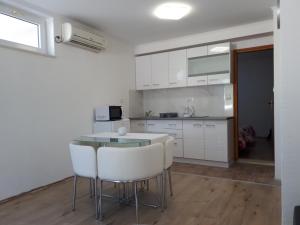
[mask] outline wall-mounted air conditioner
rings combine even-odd
[[[92,51],[99,52],[105,49],[105,39],[101,36],[82,29],[73,25],[73,24],[69,23],[65,23],[63,24],[62,25],[62,31],[61,40],[62,42],[71,44],[80,47],[87,49]]]

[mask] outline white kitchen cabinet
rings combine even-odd
[[[151,55],[145,55],[147,56],[142,56],[136,57],[136,90],[145,90],[150,89],[152,88],[151,73]]]
[[[191,48],[187,49],[187,58],[193,58],[197,57],[206,56],[208,52],[207,46],[203,46],[199,47]]]
[[[205,142],[204,137],[205,139],[204,132],[204,125],[203,121],[183,121],[183,128],[184,148],[184,158],[195,159],[205,159]]]
[[[180,158],[184,157],[183,143],[183,139],[175,139],[175,146],[173,154],[174,157],[178,157]]]
[[[200,86],[207,85],[208,83],[208,76],[196,76],[194,77],[188,77],[188,86]]]
[[[183,87],[187,86],[187,60],[186,49],[182,50],[180,50],[169,52],[169,82],[168,86],[169,88],[178,87]]]
[[[166,133],[175,138],[175,148],[173,153],[174,157],[178,157],[182,158],[184,153],[183,147],[182,120],[147,120],[146,131],[146,132],[155,133]]]
[[[167,88],[168,86],[169,63],[169,53],[165,53],[154,54],[150,56],[152,57],[151,64],[151,83],[152,89]]]
[[[211,75],[207,76],[207,83],[208,85],[225,84],[230,84],[231,82],[231,75],[228,73],[223,73],[225,74],[221,74]]]
[[[130,120],[130,122],[131,132],[136,133],[144,133],[146,130],[146,123],[148,123],[144,120]]]
[[[228,157],[228,138],[227,125],[227,121],[207,121],[204,123],[205,127],[205,159],[208,160],[224,162],[228,162],[229,158]]]
[[[214,44],[212,45],[208,45],[207,50],[208,55],[213,55],[217,54],[230,53],[230,44],[229,42],[225,42],[225,43]]]

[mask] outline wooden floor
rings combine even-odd
[[[174,195],[169,201],[168,209],[161,213],[160,209],[155,209],[143,206],[140,212],[142,224],[171,225],[280,225],[281,218],[280,215],[280,187],[272,185],[265,185],[247,182],[236,181],[228,179],[199,176],[201,175],[173,172]],[[71,198],[72,180],[69,179],[51,186],[44,190],[39,191],[21,196],[6,203],[0,205],[0,225],[92,225],[96,224],[117,225],[127,225],[135,223],[135,214],[134,207],[130,206],[124,206],[105,200],[105,220],[101,222],[95,220],[94,205],[93,201],[89,198],[88,189],[88,181],[84,179],[80,179],[78,191],[77,211],[71,212]],[[154,194],[151,192],[143,192],[143,199],[148,198]],[[116,189],[109,185],[107,192],[115,191]],[[156,190],[152,186],[151,190]]]
[[[279,185],[278,181],[274,180],[274,166],[258,165],[242,163],[237,163],[233,164],[230,168],[225,168],[208,166],[188,164],[184,163],[174,163],[172,168],[174,172],[192,173],[195,174],[212,177],[216,177],[225,178],[233,180],[253,182],[264,184]]]

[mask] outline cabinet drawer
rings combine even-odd
[[[208,77],[206,76],[196,76],[194,77],[189,77],[188,80],[188,86],[196,86],[207,85],[208,80],[207,82]]]
[[[162,133],[166,133],[175,138],[175,139],[182,138],[183,138],[182,130],[165,129],[163,129]]]
[[[175,139],[175,143],[174,143],[175,145],[173,155],[175,157],[182,157],[184,156],[183,145],[183,140],[181,139]]]
[[[168,129],[182,130],[182,120],[162,120],[164,121],[160,121],[162,125],[163,128]]]
[[[230,78],[230,74],[228,73],[224,73],[226,74],[209,75],[207,79],[208,79],[207,81],[208,85],[221,84],[229,84],[231,82]]]
[[[157,132],[162,133],[164,131],[164,127],[162,121],[156,120],[147,120],[147,128],[146,130],[150,132]]]

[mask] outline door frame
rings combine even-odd
[[[254,47],[238,49],[234,49],[232,53],[232,58],[233,83],[233,103],[234,123],[234,156],[235,160],[239,160],[238,140],[239,127],[238,120],[238,55],[239,53],[256,52],[261,51],[274,49],[273,43],[269,45],[266,45]]]

